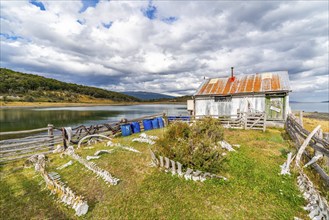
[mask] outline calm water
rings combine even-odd
[[[38,108],[27,108],[5,109],[0,109],[0,131],[13,131],[33,129],[47,126],[47,124],[52,124],[56,127],[69,126],[73,127],[82,124],[86,125],[106,123],[111,122],[116,122],[123,118],[131,119],[158,113],[165,112],[169,115],[187,115],[186,105],[164,104],[151,104],[149,105],[107,106],[75,107]],[[325,112],[329,113],[329,103],[290,103],[292,110],[302,110],[308,112]]]
[[[76,107],[67,107],[45,108],[32,108],[0,109],[0,131],[11,131],[26,130],[44,127],[48,124],[52,124],[56,127],[69,126],[73,127],[82,124],[86,125],[97,124],[120,121],[121,118],[131,119],[154,114],[165,112],[169,115],[187,115],[186,105],[164,104],[154,104],[150,105],[107,106]]]
[[[298,111],[313,112],[318,112],[329,113],[329,103],[290,103],[290,106],[293,111]]]

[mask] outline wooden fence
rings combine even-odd
[[[58,129],[55,129],[53,125],[49,124],[44,128],[20,131],[10,132],[0,132],[0,136],[9,135],[17,135],[26,134],[31,135],[23,138],[18,138],[3,140],[0,141],[0,158],[1,158],[0,162],[9,161],[15,160],[27,157],[36,152],[41,152],[46,154],[51,152],[56,144],[62,143],[62,136]],[[32,134],[38,132],[38,134],[34,135]]]
[[[287,119],[286,122],[286,130],[289,135],[294,142],[296,146],[297,150],[298,150],[304,141],[310,133],[310,132],[305,129],[304,128],[302,124],[302,119],[297,119],[294,115],[290,114]],[[326,158],[328,161],[329,153],[329,144],[328,140],[325,140],[322,135],[320,131],[317,135],[313,136],[308,144],[313,150],[313,151],[314,152],[305,150],[304,153],[306,160],[311,160],[315,154],[323,154]],[[329,176],[319,164],[315,162],[311,165],[314,169],[321,177],[324,181],[327,186],[329,186]]]
[[[218,118],[223,126],[229,128],[244,129],[249,130],[247,129],[260,130],[266,131],[266,113],[264,112],[245,112],[243,113],[239,113],[236,115],[219,116],[217,115],[204,116],[198,115],[193,117],[193,119],[200,119],[206,117]]]
[[[18,160],[24,158],[29,157],[36,153],[44,153],[46,154],[51,153],[56,145],[61,144],[65,146],[71,143],[76,144],[84,137],[88,135],[96,134],[109,135],[116,135],[121,133],[120,125],[127,123],[133,122],[139,122],[140,124],[141,130],[144,130],[142,120],[145,119],[158,117],[163,114],[158,113],[160,114],[156,114],[115,123],[107,123],[89,126],[81,125],[74,128],[70,128],[72,131],[72,135],[69,143],[65,142],[67,141],[66,132],[66,128],[56,128],[50,124],[47,127],[29,130],[20,131],[0,132],[0,136],[11,135],[18,135],[25,134],[30,136],[22,138],[18,138],[3,140],[0,141],[0,163]]]

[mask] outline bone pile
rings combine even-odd
[[[132,147],[127,146],[123,146],[119,143],[113,143],[112,141],[108,141],[106,145],[106,146],[110,147],[114,147],[129,151],[137,153],[142,153],[136,149]]]
[[[68,187],[62,182],[60,181],[60,177],[58,173],[53,172],[51,173],[47,173],[45,169],[46,162],[45,157],[45,155],[42,154],[33,156],[35,158],[30,158],[30,161],[35,161],[35,170],[39,172],[40,172],[46,183],[47,188],[54,194],[58,196],[60,201],[67,205],[71,206],[75,211],[77,216],[81,216],[86,214],[88,211],[89,206],[82,196],[78,196]]]
[[[186,172],[183,172],[181,163],[173,161],[166,157],[159,156],[159,160],[156,156],[153,151],[150,150],[152,161],[152,165],[157,167],[164,168],[166,172],[171,172],[173,176],[174,175],[178,175],[179,177],[183,177],[187,180],[199,181],[203,182],[208,178],[217,178],[225,180],[227,180],[227,178],[218,175],[200,171],[198,170],[194,171],[193,169],[187,168]]]
[[[290,175],[290,165],[293,159],[292,157],[292,153],[290,153],[292,152],[288,153],[287,157],[287,161],[282,165],[280,166],[281,168],[281,173],[279,174],[284,175]]]
[[[142,153],[139,151],[134,148],[126,146],[121,146],[122,149],[133,152],[138,153]]]
[[[93,156],[88,156],[85,158],[89,161],[90,160],[99,159],[100,157],[100,155],[104,154],[108,154],[113,152],[115,150],[98,150],[98,152],[97,150]]]
[[[98,159],[101,157],[99,156],[88,156],[85,158],[89,161],[90,160]]]
[[[73,163],[74,162],[70,160],[69,162],[55,169],[60,170],[72,165]]]
[[[138,137],[140,138],[134,138],[132,141],[134,142],[147,143],[151,145],[154,145],[155,144],[155,140],[159,139],[157,138],[159,137],[155,136],[148,135],[144,133],[143,133]]]
[[[88,139],[89,138],[93,138],[97,137],[98,138],[102,138],[110,140],[111,140],[113,139],[104,135],[98,134],[91,134],[93,135],[88,135],[80,139],[79,143],[78,141],[78,145],[77,149],[79,149],[84,140]],[[88,144],[89,145],[94,144],[98,142],[98,140],[94,141],[95,142],[91,141],[93,139],[91,139],[87,142]]]
[[[87,161],[78,155],[74,152],[74,148],[71,146],[69,146],[65,153],[66,154],[70,156],[77,161],[82,164],[88,169],[95,173],[98,177],[100,177],[107,183],[111,185],[117,185],[119,180],[119,179],[112,177],[112,176],[109,172],[98,167],[95,163]]]
[[[308,202],[308,204],[304,209],[310,212],[309,217],[313,220],[325,220],[329,219],[329,207],[327,201],[322,197],[321,196],[315,188],[313,184],[309,179],[304,173],[300,172],[300,174],[297,179],[297,182],[300,190],[303,194],[303,196]]]
[[[224,141],[219,141],[218,143],[220,144],[222,148],[227,150],[230,151],[235,151],[235,149],[227,142],[223,140]]]
[[[98,156],[102,154],[109,154],[113,152],[113,150],[99,150],[95,152],[94,156]]]

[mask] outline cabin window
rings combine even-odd
[[[215,97],[215,102],[231,102],[232,98],[231,96],[221,97],[220,95],[219,97]]]

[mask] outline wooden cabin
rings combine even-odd
[[[273,121],[284,121],[286,118],[290,110],[289,103],[289,92],[291,92],[288,73],[287,71],[282,71],[261,73],[233,76],[233,69],[230,77],[222,78],[205,79],[193,96],[193,100],[188,100],[188,109],[192,115],[197,117],[208,116],[225,116],[236,115],[240,112],[266,112],[266,120]]]

